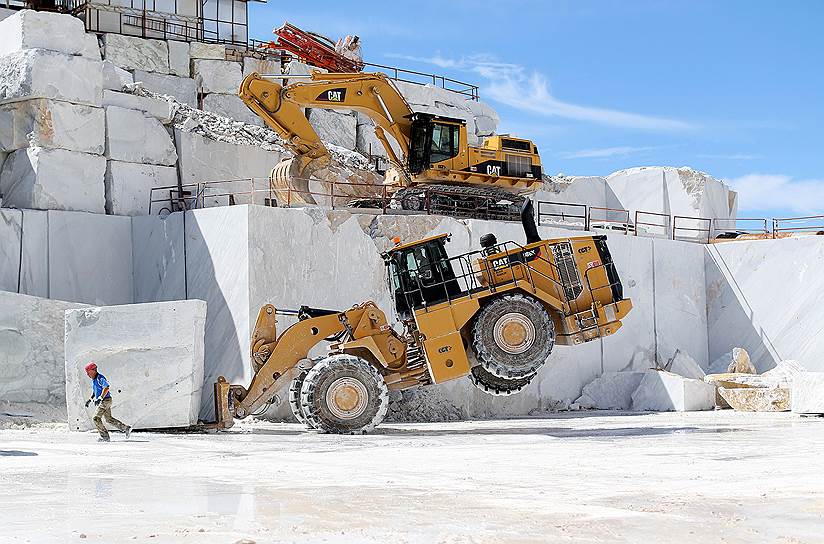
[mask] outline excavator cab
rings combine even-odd
[[[458,119],[447,118],[424,113],[416,112],[409,116],[411,123],[411,138],[408,165],[409,172],[415,176],[431,168],[438,168],[440,163],[441,169],[450,170],[454,167],[448,161],[459,154],[462,134],[461,128],[465,126],[464,122]]]

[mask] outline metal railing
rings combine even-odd
[[[766,235],[771,233],[768,219],[764,218],[714,218],[712,221],[712,228],[716,237],[729,238],[742,234],[761,234]]]
[[[672,231],[673,220],[671,216],[663,213],[642,211],[635,211],[635,232],[637,236],[640,232],[647,236],[669,238]],[[653,229],[664,229],[660,236],[656,236],[656,232],[651,232],[650,227]],[[662,218],[666,221],[652,222],[646,219]]]
[[[635,228],[630,221],[630,212],[627,210],[614,208],[589,206],[588,220],[589,230],[598,229],[616,230],[623,231],[625,235]],[[594,213],[604,215],[598,219],[593,217]]]
[[[772,220],[773,224],[773,238],[779,237],[783,234],[824,234],[824,215],[816,215],[811,216],[784,218],[775,218]]]
[[[704,241],[708,244],[712,238],[712,220],[708,218],[681,216],[673,216],[672,231],[672,240]],[[690,233],[698,233],[702,236],[691,236]],[[704,232],[706,235],[706,240],[703,236]]]
[[[535,208],[536,212],[537,220],[539,224],[555,224],[568,228],[589,230],[589,218],[586,205],[582,204],[542,201],[538,201]]]
[[[372,67],[384,72],[395,80],[410,83],[423,85],[427,84],[431,81],[432,85],[453,92],[463,95],[472,100],[479,101],[479,86],[440,75],[404,69],[396,67],[373,63],[364,62],[364,67]],[[417,79],[408,79],[412,77]]]

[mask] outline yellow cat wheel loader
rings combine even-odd
[[[330,433],[359,433],[369,431],[383,419],[388,409],[388,390],[403,390],[468,377],[475,386],[490,394],[505,395],[518,392],[533,379],[556,345],[573,346],[616,333],[633,304],[624,294],[604,236],[586,236],[541,240],[535,226],[531,202],[527,200],[521,212],[527,243],[500,242],[490,233],[480,238],[481,249],[449,258],[445,246],[450,236],[443,234],[409,243],[399,243],[383,254],[395,312],[403,329],[400,333],[390,325],[384,312],[371,301],[340,311],[303,307],[298,310],[278,310],[268,303],[260,310],[251,342],[254,376],[249,387],[228,384],[222,376],[214,386],[218,429],[231,427],[235,418],[245,418],[272,400],[287,372],[306,362],[312,348],[324,341],[329,343],[327,356],[300,369],[290,384],[290,404],[296,418],[311,428]],[[295,315],[298,321],[278,336],[277,315]]]

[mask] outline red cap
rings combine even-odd
[[[90,370],[97,370],[97,365],[93,362],[91,362],[85,366],[85,370],[88,372]]]

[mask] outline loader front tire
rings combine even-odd
[[[383,378],[376,368],[364,359],[349,354],[338,354],[327,357],[316,364],[306,375],[301,390],[301,407],[309,425],[323,432],[337,434],[361,434],[369,432],[385,418],[388,408],[388,389]]]
[[[474,319],[472,327],[472,347],[477,360],[484,369],[495,376],[511,380],[525,378],[535,374],[544,363],[551,352],[555,341],[555,331],[553,322],[547,310],[537,299],[518,293],[500,296],[481,308]]]
[[[290,384],[288,396],[290,408],[293,415],[298,422],[310,429],[314,428],[307,419],[302,407],[300,398],[302,386],[306,377],[314,364],[314,361],[307,361],[307,363],[298,367],[298,372]]]

